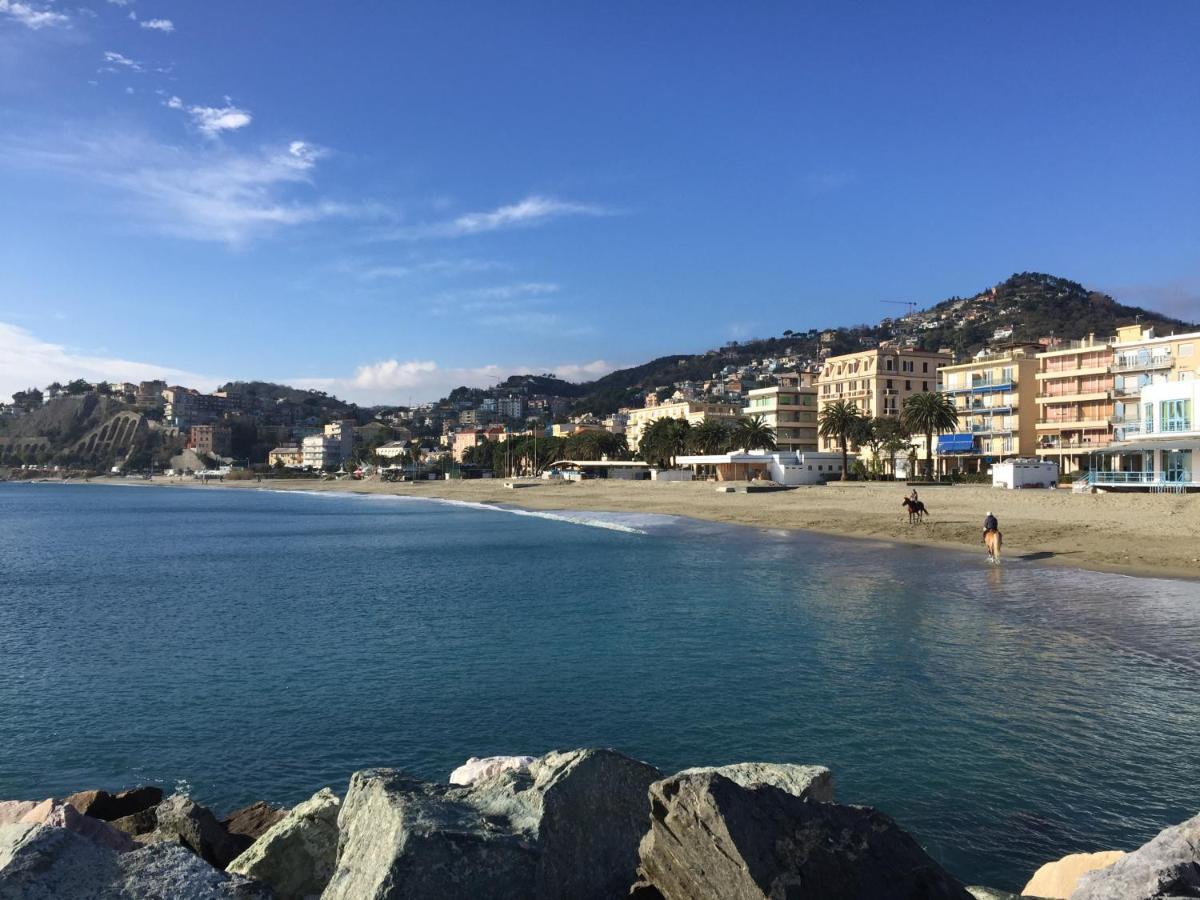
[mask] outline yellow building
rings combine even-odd
[[[1200,332],[1156,337],[1153,330],[1139,325],[1117,328],[1117,334],[1112,344],[1113,400],[1112,421],[1115,441],[1130,441],[1138,436],[1144,417],[1138,413],[1141,390],[1152,385],[1195,379],[1200,365]]]
[[[1088,454],[1107,446],[1112,440],[1113,392],[1112,341],[1089,335],[1086,339],[1068,342],[1038,354],[1038,390],[1039,419],[1037,425],[1037,456],[1059,463],[1061,473],[1076,472]]]
[[[694,426],[711,419],[726,421],[735,421],[740,415],[739,408],[733,405],[689,400],[659,404],[629,411],[625,432],[628,447],[631,452],[636,452],[645,429],[653,422],[662,418],[684,419]]]
[[[940,368],[953,362],[953,355],[947,351],[930,351],[893,347],[879,347],[874,349],[828,358],[823,364],[817,380],[818,398],[818,413],[828,405],[840,400],[854,404],[861,414],[872,417],[899,416],[904,399],[914,394],[938,390]],[[831,452],[838,450],[837,439],[820,437],[820,451]]]
[[[1032,457],[1036,452],[1038,411],[1037,353],[1041,348],[1037,343],[980,352],[969,362],[945,366],[941,369],[941,390],[952,400],[959,415],[956,433],[938,436],[937,451],[944,469],[957,469],[970,473],[986,473],[990,464],[1013,456]]]
[[[805,372],[779,375],[775,386],[748,391],[747,404],[742,411],[746,416],[760,416],[775,431],[777,451],[815,451],[818,446],[817,421],[817,390],[812,373]]]

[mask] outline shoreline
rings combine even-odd
[[[926,488],[920,495],[931,511],[926,524],[910,526],[899,504],[908,489],[899,483],[851,482],[757,494],[719,494],[711,482],[630,482],[597,480],[578,483],[517,479],[524,487],[508,489],[503,479],[413,482],[325,481],[316,478],[211,482],[211,487],[280,491],[296,490],[365,495],[388,495],[508,506],[532,511],[658,514],[753,528],[811,532],[824,535],[983,552],[978,540],[983,514],[994,510],[1006,535],[1004,557],[1121,575],[1200,581],[1200,495],[1112,494],[1075,495],[1067,491],[1006,491],[971,485]],[[145,487],[162,486],[204,489],[204,484],[161,476],[149,481],[104,477],[86,483]]]

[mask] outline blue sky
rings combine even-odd
[[[1200,3],[912,4],[179,2],[175,0],[0,0],[0,394],[55,379],[167,377],[207,388],[230,378],[284,379],[371,403],[432,399],[453,386],[532,369],[581,379],[669,352],[700,351],[728,340],[894,315],[882,300],[932,301],[985,288],[1017,270],[1045,270],[1184,317],[1200,318]]]

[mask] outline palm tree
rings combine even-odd
[[[693,450],[701,454],[716,454],[726,452],[731,436],[729,427],[725,422],[715,419],[706,419],[690,430],[689,442]]]
[[[777,445],[775,431],[769,426],[761,415],[738,418],[734,433],[734,443],[740,445],[745,451],[758,450],[775,450]]]
[[[924,433],[926,442],[926,477],[932,480],[933,474],[932,439],[934,433],[940,434],[954,429],[958,422],[958,414],[953,403],[946,395],[939,392],[925,392],[911,395],[904,400],[901,416],[902,423],[914,433]]]
[[[847,444],[849,436],[857,429],[862,417],[855,403],[838,400],[823,406],[818,417],[819,433],[823,438],[837,438],[842,457],[842,481],[848,480]]]
[[[639,443],[639,450],[644,460],[653,465],[664,467],[672,467],[676,456],[683,454],[687,448],[690,424],[687,420],[665,417],[656,420],[646,427]]]

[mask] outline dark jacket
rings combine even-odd
[[[995,516],[990,515],[985,518],[983,526],[985,531],[994,530],[998,530],[998,521]]]

